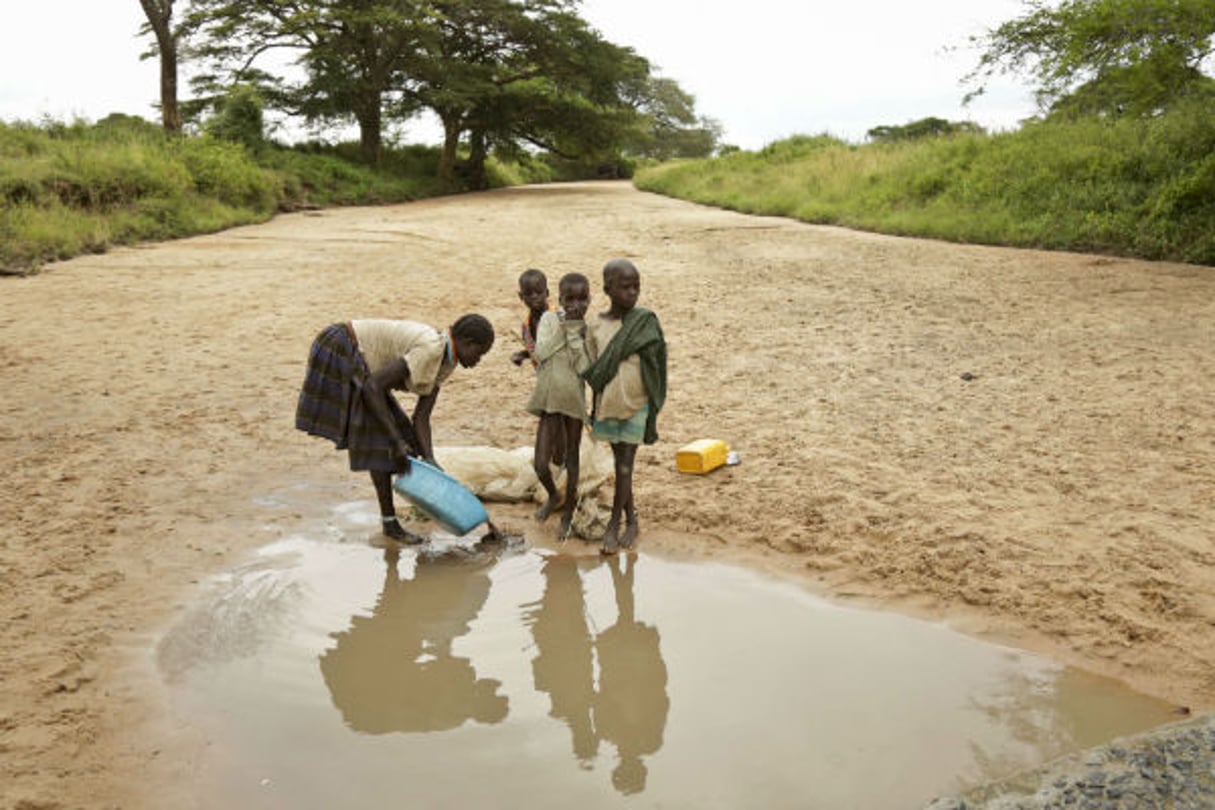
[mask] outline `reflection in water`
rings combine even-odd
[[[216,577],[198,609],[185,611],[162,644],[161,664],[171,676],[176,718],[207,741],[187,784],[199,807],[378,810],[407,783],[410,803],[425,807],[616,807],[641,801],[648,807],[828,807],[902,810],[1042,763],[1073,750],[1174,720],[1168,705],[1024,653],[976,642],[939,625],[822,602],[798,587],[728,566],[676,563],[646,554],[610,559],[465,549],[462,560],[446,541],[385,558],[363,545],[292,538],[267,546],[252,563]]]
[[[334,703],[351,729],[370,734],[437,731],[457,728],[470,719],[482,723],[500,723],[508,714],[508,697],[497,694],[501,682],[491,679],[479,679],[468,658],[452,656],[452,641],[466,633],[489,595],[491,582],[483,560],[446,556],[430,558],[418,557],[413,579],[402,579],[397,570],[399,551],[385,550],[387,569],[382,591],[371,616],[353,615],[349,629],[332,635],[337,644],[320,656],[320,668]],[[452,565],[466,568],[453,577]]]
[[[634,608],[634,575],[637,557],[631,554],[609,559],[618,617],[612,626],[592,637],[587,627],[583,586],[576,557],[547,557],[541,570],[546,585],[539,606],[531,613],[532,630],[538,652],[532,664],[536,690],[550,694],[551,716],[564,722],[570,727],[574,756],[586,767],[597,752],[599,741],[609,742],[616,747],[618,762],[612,773],[612,783],[623,795],[638,793],[645,789],[647,771],[643,758],[660,750],[669,708],[666,667],[661,654],[657,629],[636,620]],[[593,683],[592,653],[597,654],[599,669],[598,690]]]
[[[542,599],[530,615],[537,652],[532,664],[535,689],[549,694],[551,703],[550,716],[566,723],[571,730],[573,753],[580,763],[587,765],[598,751],[598,740],[592,728],[591,707],[594,692],[592,639],[588,630],[583,586],[575,557],[551,556],[544,560],[541,570],[545,585]]]
[[[597,636],[596,641],[600,670],[599,688],[594,705],[595,726],[600,738],[615,743],[620,760],[612,775],[613,785],[625,795],[644,790],[647,772],[641,756],[657,752],[661,746],[670,702],[666,693],[667,671],[659,649],[658,629],[635,620],[633,586],[636,554],[623,555],[625,570],[621,570],[621,556],[609,560],[615,591],[618,615],[617,623]]]

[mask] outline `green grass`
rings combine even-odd
[[[438,178],[440,148],[421,145],[388,147],[377,170],[365,165],[358,143],[279,145],[266,142],[252,147],[206,135],[166,139],[159,127],[138,117],[115,115],[96,123],[0,123],[0,274],[32,273],[46,262],[141,241],[170,239],[264,221],[278,212],[339,205],[371,205],[406,201],[462,191],[462,180],[444,181]],[[486,166],[487,183],[494,187],[586,176],[595,167],[521,153],[509,158],[491,157]]]
[[[277,212],[307,207],[405,201],[457,190],[437,180],[438,148],[427,147],[390,148],[379,171],[358,163],[357,145],[284,147],[268,144],[253,151],[240,144],[208,137],[166,138],[157,127],[140,119],[117,116],[99,123],[0,124],[0,273],[30,273],[46,262],[142,241],[171,239],[267,220]]]
[[[1031,123],[1014,132],[991,135],[977,133],[858,145],[827,136],[795,136],[753,152],[639,168],[635,180],[639,188],[741,211],[881,232],[963,242],[1090,252],[1215,265],[1215,105],[1194,103],[1148,121],[1099,119]],[[253,149],[209,136],[167,139],[155,125],[137,118],[113,116],[97,123],[0,123],[0,273],[30,273],[46,262],[141,241],[169,239],[267,220],[277,212],[307,207],[400,202],[462,190],[437,178],[439,148],[424,146],[389,147],[378,171],[362,164],[358,144],[280,146],[269,142]],[[491,187],[594,176],[598,166],[519,154],[509,159],[492,158],[486,167]]]
[[[641,170],[634,181],[640,188],[744,212],[785,216],[809,222],[952,241],[1078,251],[1215,265],[1215,108],[1196,103],[1148,121],[1091,119],[1067,122],[1036,122],[1010,133],[959,135],[856,146],[827,136],[790,138],[755,152],[741,152],[715,159],[669,164]]]

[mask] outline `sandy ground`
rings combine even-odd
[[[35,277],[0,279],[0,517],[0,808],[141,807],[190,773],[189,745],[163,724],[163,692],[146,652],[203,578],[342,501],[372,497],[368,481],[347,471],[343,454],[292,429],[293,410],[308,346],[320,327],[350,317],[410,317],[442,325],[466,311],[481,311],[499,328],[500,342],[477,369],[456,371],[435,409],[436,444],[511,448],[531,442],[534,424],[523,411],[531,376],[508,362],[521,312],[514,286],[522,268],[586,272],[595,281],[592,311],[606,307],[598,271],[611,256],[631,256],[643,274],[642,304],[659,312],[670,345],[670,392],[657,445],[640,450],[636,488],[645,546],[794,574],[825,594],[941,620],[976,635],[1053,655],[1203,712],[1215,703],[1215,270],[1191,266],[900,239],[712,210],[605,183],[516,189],[387,207],[299,213],[260,226],[54,264]],[[727,439],[743,463],[699,478],[674,470],[677,447],[707,437]],[[495,519],[532,531],[525,506],[494,505]],[[308,497],[286,497],[305,481]]]

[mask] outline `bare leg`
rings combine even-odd
[[[574,511],[577,505],[577,491],[580,473],[580,446],[583,424],[580,419],[565,416],[561,418],[565,451],[566,481],[564,503],[558,534],[559,539],[566,539],[570,533]]]
[[[622,455],[624,459],[623,468],[627,470],[625,477],[625,489],[623,499],[622,510],[625,523],[625,528],[620,537],[619,543],[622,548],[631,548],[634,544],[639,531],[638,522],[635,508],[632,481],[637,445],[628,444],[622,446]]]
[[[618,552],[620,545],[619,533],[622,514],[632,506],[632,484],[633,462],[637,446],[624,443],[613,443],[611,446],[613,451],[615,480],[613,502],[610,519],[604,535],[602,552],[608,554]]]
[[[370,475],[374,485],[381,514],[381,531],[386,536],[410,544],[419,544],[425,542],[424,538],[405,529],[399,522],[396,516],[391,480],[392,473],[385,471],[370,471]]]
[[[544,413],[539,418],[533,464],[538,479],[547,494],[547,499],[535,513],[536,520],[544,521],[560,503],[556,486],[551,473],[549,462],[552,456],[554,444],[561,428],[560,422],[562,418],[559,414]]]
[[[550,453],[551,463],[558,467],[564,466],[566,462],[567,444],[566,438],[563,432],[559,429],[554,429],[552,436],[553,441]],[[555,417],[560,419],[565,417]]]

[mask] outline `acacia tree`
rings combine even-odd
[[[670,106],[656,100],[648,62],[630,49],[607,42],[575,13],[578,0],[192,0],[186,23],[195,53],[215,70],[195,79],[196,85],[218,97],[234,83],[254,84],[268,107],[306,116],[310,121],[358,120],[363,150],[370,163],[378,163],[384,121],[403,121],[424,108],[434,111],[445,129],[439,175],[452,178],[461,146],[467,143],[468,154],[463,166],[470,186],[483,187],[485,162],[491,149],[535,148],[582,160],[613,153],[632,140],[650,112]],[[293,83],[257,67],[262,54],[289,48],[306,76]]]
[[[1215,82],[1203,73],[1203,62],[1212,54],[1212,37],[1215,33],[1215,4],[1210,0],[1065,0],[1054,7],[1045,0],[1026,0],[1027,13],[971,39],[983,50],[980,62],[964,80],[977,86],[966,97],[967,102],[984,91],[983,81],[997,74],[1029,74],[1037,84],[1037,100],[1042,110],[1143,116],[1158,113],[1177,100],[1196,93],[1209,92]]]
[[[645,96],[640,105],[642,121],[636,142],[630,146],[630,151],[638,156],[663,160],[675,158],[703,158],[711,156],[717,149],[722,135],[722,126],[717,120],[696,115],[694,96],[686,92],[672,79],[652,76],[647,83]]]
[[[178,103],[177,85],[178,75],[178,37],[173,25],[173,0],[139,0],[148,22],[145,30],[154,36],[156,44],[152,54],[158,55],[160,68],[160,101],[162,125],[166,133],[175,134],[181,131],[182,121]]]
[[[412,96],[408,69],[433,18],[428,3],[404,0],[192,0],[185,24],[193,44],[191,53],[212,69],[194,79],[197,88],[218,98],[233,84],[253,84],[268,105],[315,123],[355,121],[359,127],[362,152],[368,163],[378,166],[382,152],[382,133],[386,115],[405,119],[418,108]],[[262,66],[263,56],[286,53],[304,73],[300,80],[290,80]]]
[[[530,146],[567,158],[591,156],[617,146],[638,118],[638,100],[649,74],[649,63],[630,49],[614,45],[593,31],[574,11],[575,0],[443,0],[434,4],[439,14],[436,35],[414,69],[419,102],[435,112],[442,123],[445,135],[439,173],[450,177],[456,166],[457,151],[466,133],[469,153],[464,169],[473,188],[484,185],[484,163],[491,149],[516,150]]]

